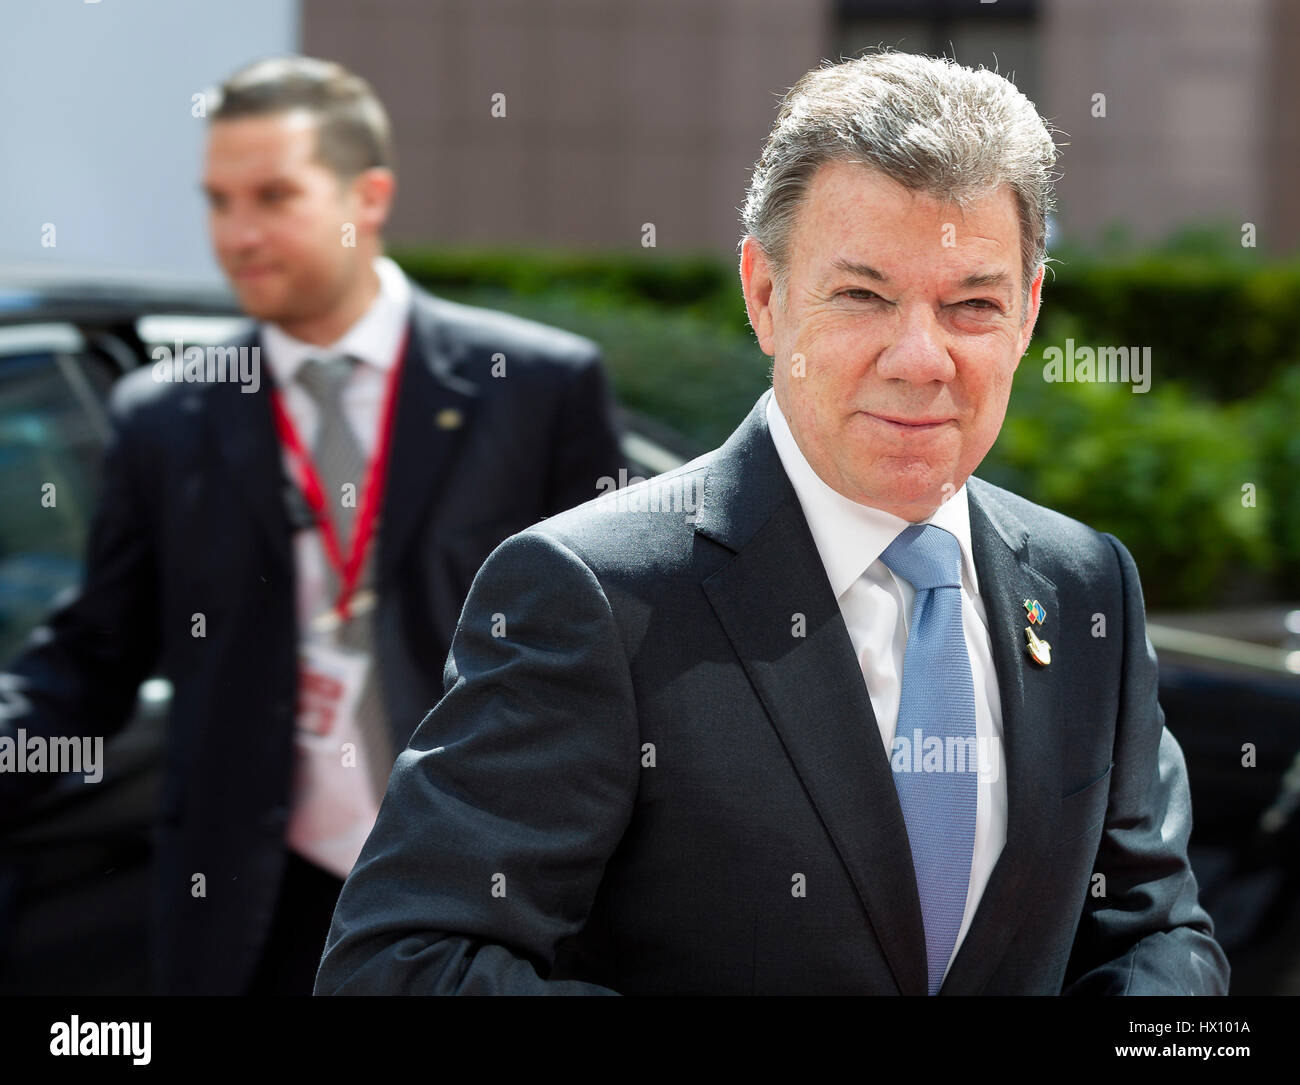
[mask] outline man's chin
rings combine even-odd
[[[279,323],[288,315],[282,302],[277,299],[271,299],[259,293],[235,290],[236,297],[241,309],[247,316],[256,320],[273,323]]]
[[[941,481],[930,478],[923,480],[913,480],[865,481],[853,498],[861,504],[880,509],[899,517],[913,522],[926,519],[959,490],[962,481]]]

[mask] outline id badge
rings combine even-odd
[[[299,691],[297,727],[304,735],[325,739],[336,739],[341,729],[352,720],[362,692],[370,661],[368,654],[352,651],[346,651],[325,643],[306,643],[299,648]]]

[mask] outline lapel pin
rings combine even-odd
[[[1026,626],[1025,631],[1027,635],[1027,651],[1033,660],[1043,666],[1047,666],[1051,661],[1051,648],[1050,643],[1036,636],[1031,626]]]
[[[1043,624],[1047,616],[1045,609],[1037,600],[1026,599],[1023,604],[1030,624],[1025,627],[1027,638],[1026,649],[1033,660],[1043,666],[1049,665],[1051,661],[1051,647],[1050,643],[1038,637],[1035,632],[1033,626]]]
[[[462,411],[452,406],[441,410],[437,413],[435,421],[438,428],[444,430],[451,430],[459,428],[463,420]]]

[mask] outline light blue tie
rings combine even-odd
[[[962,625],[960,588],[961,550],[956,536],[932,524],[906,527],[880,557],[882,562],[916,589],[905,654],[900,704],[892,764],[896,786],[906,824],[925,930],[929,995],[937,995],[962,922],[969,885],[977,806],[977,760],[974,688]]]

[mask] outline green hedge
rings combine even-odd
[[[1034,345],[1018,369],[1003,431],[977,474],[1116,536],[1130,549],[1139,567],[1149,605],[1160,607],[1195,606],[1272,594],[1276,587],[1260,580],[1279,565],[1281,556],[1272,515],[1287,499],[1277,481],[1261,473],[1262,448],[1242,406],[1225,406],[1192,393],[1185,384],[1156,375],[1147,393],[1135,393],[1129,385],[1100,383],[1064,384],[1044,381],[1042,351],[1049,345],[1080,337],[1078,325],[1066,317],[1044,320]]]
[[[537,250],[396,249],[392,255],[412,277],[434,291],[447,293],[499,289],[520,297],[547,295],[559,291],[598,306],[622,307],[647,305],[698,317],[742,333],[748,325],[739,285],[738,268],[712,255],[664,255],[649,249],[602,253]]]
[[[1243,409],[1247,429],[1257,442],[1261,488],[1267,496],[1268,533],[1274,548],[1273,561],[1279,590],[1289,598],[1300,597],[1300,366],[1299,362],[1280,372],[1268,389]]]
[[[1167,256],[1151,256],[1121,266],[1080,264],[1056,267],[1056,277],[1045,288],[1044,305],[1081,319],[1097,343],[1151,347],[1154,374],[1179,378],[1216,398],[1228,400],[1258,393],[1276,377],[1280,361],[1294,357],[1300,345],[1300,266],[1281,265],[1245,271],[1230,266],[1182,262]]]

